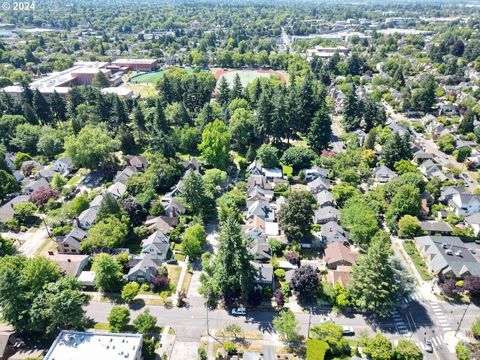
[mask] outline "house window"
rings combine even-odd
[[[64,247],[67,248],[70,246],[68,244],[64,244]]]
[[[77,251],[74,249],[71,250],[72,253],[76,253]]]

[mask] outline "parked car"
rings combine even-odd
[[[429,353],[433,353],[433,347],[431,341],[427,340],[426,340],[424,345],[425,349],[425,351]]]
[[[320,320],[320,322],[334,322],[332,318],[329,316],[323,316]]]
[[[170,259],[166,261],[166,263],[172,265],[176,265],[178,264],[178,260],[174,259]]]
[[[353,327],[349,326],[343,326],[343,335],[346,336],[351,336],[355,335],[355,331],[354,331]]]
[[[231,310],[231,314],[235,316],[242,316],[246,315],[246,308],[242,307],[237,307],[239,308],[234,308]]]

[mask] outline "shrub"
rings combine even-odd
[[[277,278],[281,281],[285,280],[285,270],[283,269],[276,269],[274,273],[276,278]]]
[[[284,294],[281,289],[276,289],[274,293],[274,297],[275,301],[276,302],[278,307],[281,308],[283,307],[285,303]]]
[[[233,354],[237,351],[236,346],[232,341],[226,341],[223,346],[224,350],[229,354]]]
[[[285,254],[285,259],[292,264],[295,265],[299,264],[300,260],[300,254],[294,251],[291,251]]]
[[[169,281],[168,277],[162,274],[155,276],[151,281],[150,288],[151,286],[152,291],[160,291],[160,290],[168,288],[169,282]]]
[[[458,360],[469,360],[471,357],[471,352],[467,347],[464,342],[460,341],[461,342],[458,342],[455,348],[456,353]]]

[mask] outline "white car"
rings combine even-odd
[[[355,335],[355,331],[354,331],[353,327],[349,326],[343,326],[343,335],[346,336],[351,336]]]
[[[240,308],[234,308],[231,310],[231,314],[235,316],[239,316],[246,315],[246,308],[242,307],[238,307]]]
[[[321,318],[320,321],[320,322],[324,323],[322,322],[334,322],[332,318],[329,316],[325,316]]]

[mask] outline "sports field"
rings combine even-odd
[[[224,77],[230,85],[232,85],[235,77],[238,73],[243,86],[245,87],[256,79],[262,77],[267,78],[273,76],[278,76],[282,82],[286,83],[287,76],[285,72],[273,70],[255,69],[238,70],[234,69],[212,69],[214,75],[217,80],[217,87],[220,82],[219,80]]]
[[[159,70],[157,71],[144,73],[140,73],[130,78],[129,82],[133,84],[155,84],[155,82],[163,76],[164,70]],[[185,68],[188,74],[193,74],[194,69],[190,68]]]

